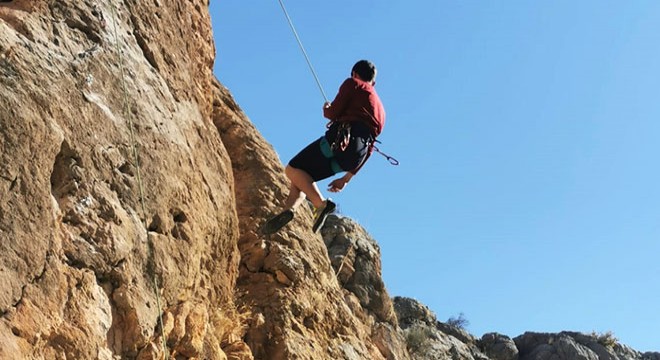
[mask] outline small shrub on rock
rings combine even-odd
[[[425,326],[415,326],[408,329],[405,337],[408,350],[412,354],[423,352],[424,349],[429,346],[433,333],[431,329]]]
[[[465,329],[468,325],[469,327],[469,322],[465,316],[462,312],[457,316],[459,317],[451,317],[447,320],[447,324],[461,329]]]

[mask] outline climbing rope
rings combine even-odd
[[[305,58],[308,65],[313,75],[321,93],[325,101],[326,102],[330,102],[329,101],[325,93],[318,77],[306,52],[301,40],[285,7],[282,0],[278,0],[291,29]]]
[[[141,219],[146,230],[147,229],[146,218],[146,209],[144,197],[144,189],[141,177],[140,165],[132,116],[130,111],[125,76],[124,63],[122,53],[119,44],[119,38],[117,28],[117,23],[119,20],[115,6],[110,4],[113,14],[113,27],[115,39],[115,44],[117,55],[117,60],[119,65],[123,97],[124,115],[128,122],[131,146],[136,169],[136,174],[142,213]],[[158,283],[156,278],[155,271],[152,271],[154,293],[156,298],[158,315],[161,332],[163,352],[166,360],[169,359],[169,353],[166,342],[164,331],[164,325],[162,315]],[[149,240],[149,257],[153,259],[153,244]]]

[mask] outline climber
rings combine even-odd
[[[375,84],[376,70],[374,64],[366,60],[360,60],[353,66],[350,77],[343,82],[333,102],[326,102],[323,107],[323,115],[330,120],[326,134],[310,144],[293,157],[285,169],[285,173],[291,182],[288,196],[285,202],[283,211],[266,222],[260,230],[265,234],[273,234],[293,219],[295,210],[306,197],[314,207],[314,221],[312,229],[315,233],[321,228],[327,216],[335,210],[336,204],[330,199],[325,199],[315,183],[343,171],[347,172],[343,176],[335,179],[328,186],[328,192],[340,192],[352,178],[363,166],[373,151],[373,143],[382,130],[385,122],[385,110],[374,88]]]

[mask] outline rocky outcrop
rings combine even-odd
[[[414,359],[425,359],[429,360],[440,359],[475,360],[485,360],[489,358],[478,348],[476,339],[462,328],[438,321],[434,313],[424,305],[413,299],[402,297],[394,297],[394,307],[405,336],[409,352]]]
[[[576,332],[563,332],[556,334],[529,332],[512,339],[505,335],[494,333],[486,333],[478,340],[461,328],[448,323],[439,322],[428,308],[414,299],[394,297],[395,309],[406,338],[408,348],[413,359],[460,359],[525,360],[649,360],[658,358],[660,353],[648,352],[643,354],[620,343],[611,333],[599,334],[584,334]]]
[[[332,215],[328,218],[322,231],[322,235],[334,270],[337,274],[338,279],[342,286],[358,299],[361,306],[374,318],[374,322],[383,322],[397,327],[397,320],[394,312],[392,300],[386,290],[381,274],[380,249],[377,242],[360,226],[349,218]]]
[[[562,360],[567,359],[585,360],[589,359],[598,360],[649,360],[659,357],[660,353],[647,353],[643,354],[625,345],[618,343],[617,339],[610,333],[600,334],[585,334],[574,332],[564,332],[553,334],[528,332],[514,339],[516,345],[520,352],[520,360],[538,360],[553,359]]]
[[[519,352],[514,341],[508,336],[496,333],[488,333],[483,335],[479,342],[479,346],[488,357],[493,360],[519,360]]]
[[[337,275],[338,280],[344,289],[344,298],[355,314],[359,314],[361,321],[371,327],[373,341],[387,360],[409,359],[402,331],[399,329],[392,301],[384,285],[381,274],[380,249],[376,241],[357,223],[346,217],[330,215],[321,231],[333,269]]]

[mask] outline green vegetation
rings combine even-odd
[[[604,333],[598,333],[594,331],[590,334],[598,343],[606,347],[611,349],[616,345],[618,344],[618,340],[615,336],[612,331],[608,331]]]
[[[432,336],[433,336],[433,331],[429,327],[425,326],[414,326],[407,330],[405,336],[407,347],[411,354],[422,353],[425,348],[428,347]]]

